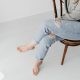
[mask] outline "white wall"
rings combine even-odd
[[[3,22],[15,19],[23,17],[25,17],[33,15],[40,13],[46,12],[47,11],[51,11],[52,9],[52,0],[0,0],[0,22]]]

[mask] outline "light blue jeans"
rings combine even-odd
[[[36,53],[36,59],[39,60],[43,60],[45,57],[48,51],[49,47],[51,47],[51,45],[57,41],[63,40],[64,39],[56,35],[55,34],[53,28],[56,26],[54,25],[48,25],[48,24],[46,21],[45,23],[41,25],[39,30],[35,38],[34,39],[38,45],[36,51],[35,55]],[[51,35],[52,34],[54,35]]]
[[[47,53],[50,46],[57,41],[64,40],[65,39],[76,40],[80,40],[80,22],[75,21],[71,21],[63,20],[61,22],[61,27],[60,28],[56,27],[55,23],[54,25],[54,21],[55,20],[52,19],[48,20],[41,25],[39,30],[35,38],[34,39],[38,45],[36,52],[36,58],[40,60],[43,60]],[[53,36],[49,35],[52,34],[53,34]]]

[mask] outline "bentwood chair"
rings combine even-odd
[[[68,46],[76,46],[80,45],[80,40],[74,40],[64,39],[63,41],[59,41],[65,45],[63,54],[61,62],[61,66],[62,65],[64,64],[64,60],[68,49]],[[57,12],[56,4],[55,0],[53,0],[53,5],[55,17],[56,19],[58,17]],[[62,2],[63,4],[62,0],[60,0],[60,14],[62,17]],[[66,4],[66,6],[67,6],[67,5]],[[67,11],[68,13],[68,10]]]

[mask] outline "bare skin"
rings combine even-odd
[[[31,44],[24,45],[17,47],[17,50],[21,52],[22,52],[28,51],[34,49],[37,44],[34,42],[29,43]],[[33,67],[33,73],[34,75],[38,75],[39,71],[40,71],[40,67],[42,63],[42,61],[40,60],[36,60]]]
[[[34,41],[26,45],[24,45],[17,47],[17,50],[21,52],[24,52],[34,49],[37,44],[38,43],[35,43]]]
[[[40,67],[43,61],[39,60],[35,61],[35,63],[33,67],[33,73],[35,76],[38,75],[39,71],[40,71]]]
[[[33,42],[30,43],[26,45],[24,45],[17,47],[17,50],[21,52],[24,52],[34,49],[37,44],[37,43],[33,41]],[[43,61],[39,60],[36,60],[33,67],[33,73],[34,75],[38,75],[39,71],[40,71],[40,67]],[[56,18],[55,21],[55,25],[59,28],[60,28],[61,22],[62,21],[58,18]],[[53,36],[51,36],[55,34],[50,34],[51,39]],[[55,37],[55,36],[54,35],[54,37]]]

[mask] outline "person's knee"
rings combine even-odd
[[[52,37],[51,35],[47,35],[49,36],[45,36],[41,41],[40,44],[46,47],[47,48],[48,48],[56,41],[56,37],[54,36]]]
[[[48,20],[47,20],[43,23],[42,27],[45,31],[46,33],[51,34],[49,33],[54,32],[55,25],[54,24],[54,20],[50,19]]]

